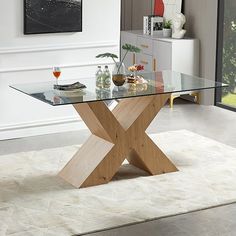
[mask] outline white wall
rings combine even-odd
[[[109,63],[109,61],[95,59],[96,54],[106,51],[110,51],[119,55],[120,25],[120,0],[83,0],[83,32],[79,33],[45,34],[47,35],[23,35],[23,0],[1,0],[0,3],[0,139],[12,138],[32,135],[71,130],[81,127],[78,123],[78,117],[71,106],[57,107],[55,108],[8,88],[10,84],[14,84],[30,82],[47,81],[51,79],[51,66],[56,65],[62,67],[62,74],[63,79],[71,79],[83,77],[93,77],[97,64]]]
[[[28,46],[49,45],[69,43],[74,43],[93,42],[104,41],[105,38],[108,41],[116,39],[119,31],[120,11],[119,12],[120,5],[120,1],[110,0],[83,0],[83,33],[77,33],[55,34],[42,35],[24,36],[22,32],[23,32],[23,0],[0,0],[0,26],[1,32],[0,43],[0,47],[11,47]],[[104,30],[107,28],[107,31]]]

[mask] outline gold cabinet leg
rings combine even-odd
[[[174,99],[180,97],[172,94],[171,93],[170,100],[170,107],[172,110],[174,103]]]
[[[170,97],[170,108],[173,109],[174,98],[172,94]]]
[[[191,97],[192,95],[194,97],[194,101],[198,104],[200,104],[200,92],[193,92],[195,93],[191,93]]]
[[[200,92],[196,93],[196,103],[199,104],[200,104]]]

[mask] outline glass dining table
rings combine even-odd
[[[84,84],[87,88],[68,91],[54,89],[54,85],[53,81],[47,82],[11,85],[10,87],[52,106],[72,105],[90,130],[92,134],[79,150],[59,173],[58,175],[76,188],[92,186],[108,183],[117,172],[125,159],[131,164],[146,171],[151,175],[155,175],[178,171],[176,166],[152,140],[145,131],[161,109],[166,103],[172,93],[192,91],[196,91],[226,87],[227,85],[210,80],[171,71],[160,71],[162,72],[142,73],[139,76],[144,78],[146,82],[138,84],[130,83],[125,83],[122,87],[117,87],[113,85],[109,88],[96,88],[95,79],[79,79],[79,82]],[[117,100],[118,103],[112,111],[107,105],[108,100]],[[73,81],[64,80],[60,83],[69,84]]]

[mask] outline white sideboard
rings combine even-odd
[[[188,38],[180,39],[165,38],[158,36],[143,35],[143,32],[140,30],[136,30],[132,31],[121,31],[121,45],[128,43],[136,46],[141,49],[141,53],[135,54],[128,54],[124,62],[126,66],[134,64],[139,64],[143,65],[146,71],[155,71],[170,70],[179,72],[191,75],[199,76],[199,39]],[[172,94],[170,101],[172,107],[173,105],[173,100],[177,97],[187,93],[181,93],[177,94]],[[199,98],[197,93],[188,92],[187,94],[192,94],[190,95],[196,96],[196,99],[200,99]],[[121,57],[125,56],[124,55],[125,51],[121,49]]]
[[[166,38],[155,36],[143,35],[142,30],[137,30],[133,31],[121,31],[121,45],[126,43],[130,44],[135,45],[141,49],[141,53],[135,55],[129,54],[128,55],[125,60],[125,65],[129,66],[135,63],[144,65],[146,71],[150,71],[171,70],[197,76],[199,75],[199,40],[190,38],[180,39],[176,39]],[[121,56],[125,55],[124,54],[124,50],[121,50]]]

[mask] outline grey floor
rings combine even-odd
[[[86,234],[92,236],[114,236],[118,235],[141,236],[151,235],[162,236],[182,236],[197,235],[209,236],[214,235],[225,236],[236,235],[236,204],[232,204],[227,206],[223,206],[202,211],[166,218],[148,222],[124,227],[95,233]],[[216,107],[200,106],[178,100],[172,111],[169,107],[164,107],[147,130],[148,133],[154,133],[175,130],[186,129],[212,139],[236,148],[236,113]],[[71,132],[60,134],[56,134],[4,141],[0,141],[0,155],[8,154],[22,151],[39,150],[45,148],[50,148],[60,146],[64,146],[83,143],[88,137],[90,133],[87,129],[79,132]]]
[[[232,204],[227,206],[214,208],[211,209],[188,214],[165,218],[157,220],[125,227],[99,232],[95,233],[87,234],[87,236],[236,236],[236,204]]]

